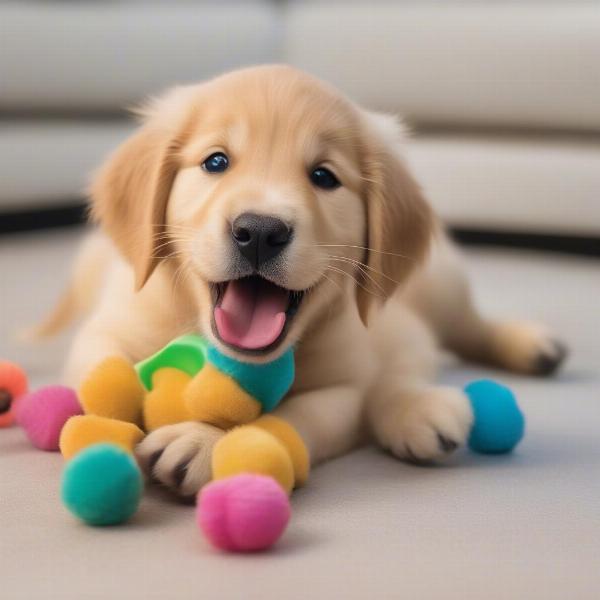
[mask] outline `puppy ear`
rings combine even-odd
[[[372,113],[365,113],[367,129],[363,167],[366,184],[365,195],[367,222],[366,262],[368,266],[368,277],[363,273],[356,293],[359,313],[362,321],[366,324],[372,306],[386,301],[416,266],[420,264],[427,254],[434,227],[434,219],[432,211],[419,186],[408,170],[400,155],[402,132],[397,120],[391,116]]]
[[[91,215],[102,226],[134,269],[136,289],[141,289],[161,259],[167,255],[166,222],[166,209],[168,199],[178,166],[178,151],[181,145],[177,137],[177,126],[172,122],[164,122],[177,111],[172,110],[173,96],[182,97],[181,91],[177,90],[177,94],[172,93],[139,112],[146,117],[146,124],[119,147],[101,168],[94,179],[90,189],[92,201]]]

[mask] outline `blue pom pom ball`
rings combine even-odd
[[[63,474],[62,485],[62,500],[71,513],[88,524],[101,526],[118,524],[124,522],[134,514],[139,504],[143,488],[143,478],[134,458],[128,453],[115,444],[99,443],[88,447],[81,451],[67,464]]]
[[[474,422],[468,442],[470,448],[477,453],[490,454],[498,454],[507,453],[513,450],[523,437],[525,428],[525,419],[511,390],[507,387],[490,380],[481,380],[470,383],[464,390],[469,397],[474,415]]]

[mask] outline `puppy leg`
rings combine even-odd
[[[467,360],[498,366],[511,371],[532,375],[549,376],[556,372],[564,361],[568,353],[566,345],[561,341],[546,327],[538,323],[522,321],[492,321],[481,318],[474,311],[470,314],[463,314],[463,320],[460,326],[462,333],[455,332],[447,336],[444,342],[445,346]]]
[[[461,391],[453,388],[439,387],[426,383],[434,378],[439,353],[436,340],[426,323],[401,303],[388,303],[371,329],[373,346],[379,359],[380,371],[366,397],[366,410],[367,422],[377,442],[400,458],[416,461],[428,461],[444,457],[465,441],[472,419],[469,401]]]
[[[288,422],[300,435],[308,451],[312,466],[345,453],[357,446],[364,439],[363,400],[362,394],[356,387],[340,385],[294,394],[288,398],[274,411],[274,415]]]
[[[62,379],[68,385],[78,390],[81,383],[89,372],[93,368],[106,358],[112,356],[118,356],[130,359],[119,338],[112,335],[106,327],[91,320],[81,327],[73,342],[65,366]]]
[[[430,385],[420,380],[402,379],[394,376],[383,380],[372,390],[372,394],[367,403],[367,416],[370,427],[376,441],[396,457],[414,462],[427,462],[443,458],[452,452],[466,441],[472,422],[472,413],[468,399],[463,392],[457,389]]]
[[[467,360],[496,366],[520,373],[545,376],[554,373],[563,362],[567,354],[566,346],[550,331],[544,326],[534,323],[514,321],[496,321],[487,319],[480,314],[473,301],[469,285],[456,250],[447,241],[443,241],[434,254],[428,268],[418,275],[412,283],[407,294],[408,302],[430,325],[443,346]]]

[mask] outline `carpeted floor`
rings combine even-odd
[[[596,599],[600,591],[600,261],[539,254],[488,250],[467,253],[467,262],[482,305],[492,314],[537,318],[551,324],[572,347],[572,358],[556,380],[539,380],[494,373],[470,366],[449,367],[440,377],[458,386],[486,374],[508,381],[518,395],[528,418],[528,436],[513,456],[490,458],[461,452],[445,467],[423,468],[404,465],[370,447],[316,469],[308,486],[293,497],[294,519],[280,544],[268,554],[247,556],[222,555],[212,550],[195,530],[192,508],[174,503],[159,490],[148,491],[138,515],[126,527],[95,529],[78,524],[61,506],[58,493],[62,461],[59,455],[32,450],[18,429],[0,430],[0,598],[80,600],[90,598],[164,599],[271,598],[382,599],[386,598],[503,599]],[[81,232],[71,231],[0,238],[0,356],[19,361],[27,368],[35,385],[56,381],[67,343],[66,339],[39,347],[22,346],[13,341],[12,334],[41,315],[60,291]]]

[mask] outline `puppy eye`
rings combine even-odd
[[[328,169],[324,167],[316,167],[310,174],[310,178],[312,183],[316,186],[320,188],[329,190],[337,188],[341,185],[339,181],[335,175]]]
[[[202,164],[202,168],[206,171],[210,173],[221,173],[225,171],[229,166],[229,159],[225,154],[221,152],[211,154],[208,158],[206,158]]]

